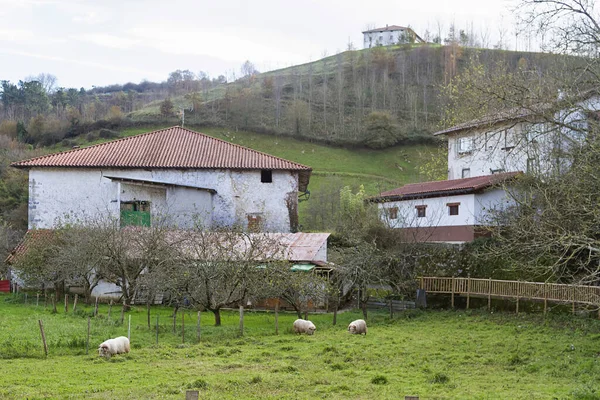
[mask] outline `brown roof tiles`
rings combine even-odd
[[[13,163],[12,166],[18,168],[61,168],[65,167],[94,168],[163,168],[192,169],[257,169],[288,170],[304,172],[311,172],[310,167],[270,155],[177,126],[82,148],[48,155]]]
[[[522,174],[522,172],[509,172],[498,174],[451,180],[436,181],[408,184],[399,188],[389,191],[383,192],[378,196],[371,199],[370,201],[379,202],[420,198],[444,196],[456,194],[464,194],[476,192],[504,182]]]

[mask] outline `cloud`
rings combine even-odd
[[[132,47],[139,43],[139,40],[133,39],[128,39],[123,37],[119,37],[107,34],[99,33],[92,33],[90,34],[85,34],[77,36],[73,36],[72,39],[88,42],[101,46],[106,47],[120,49],[127,49]]]
[[[29,41],[35,37],[34,32],[29,30],[17,29],[0,29],[0,41],[21,42]]]
[[[132,73],[141,74],[157,78],[163,76],[155,72],[121,65],[112,65],[104,63],[98,63],[90,61],[86,61],[55,56],[37,53],[33,53],[11,49],[0,49],[0,54],[4,54],[27,57],[40,59],[50,61],[54,61],[80,65],[82,66],[102,69],[110,71]]]

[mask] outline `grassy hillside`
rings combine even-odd
[[[123,326],[118,322],[120,311],[114,306],[111,318],[107,317],[108,307],[101,304],[98,318],[91,317],[90,353],[86,355],[87,319],[94,309],[79,304],[77,313],[60,311],[55,314],[29,297],[29,305],[11,303],[11,296],[0,295],[0,356],[4,367],[0,376],[0,398],[181,399],[189,389],[198,390],[202,399],[309,399],[320,398],[343,399],[396,399],[415,394],[424,399],[599,399],[600,366],[598,362],[599,321],[572,317],[513,314],[478,312],[410,311],[399,313],[391,320],[386,313],[370,313],[368,335],[351,335],[345,330],[349,322],[361,316],[356,312],[339,313],[337,326],[333,326],[331,314],[309,315],[318,328],[314,336],[299,336],[291,332],[294,314],[280,313],[280,335],[274,335],[273,312],[245,312],[245,337],[239,337],[237,314],[233,312],[224,312],[222,327],[214,327],[211,313],[202,312],[201,341],[196,340],[196,310],[185,310],[185,345],[182,341],[181,312],[178,316],[175,333],[172,327],[172,309],[157,307],[151,308],[151,328],[147,327],[145,307],[134,308],[124,319],[131,317],[131,353],[106,360],[97,356],[97,345],[108,338],[127,335],[127,321]],[[43,355],[38,320],[43,320],[49,350],[48,358]],[[159,319],[158,345],[155,330],[157,315]]]
[[[415,142],[424,143],[431,139],[430,134],[438,129],[448,101],[443,95],[441,88],[462,72],[476,59],[484,68],[484,73],[489,75],[510,73],[524,68],[544,77],[558,67],[559,61],[575,63],[576,59],[547,54],[420,44],[381,47],[344,52],[308,63],[245,77],[224,85],[210,86],[198,91],[173,91],[171,97],[177,109],[186,108],[186,122],[199,125],[220,126],[308,139],[321,142],[380,148]],[[154,122],[168,118],[160,114],[159,100],[129,114],[128,118],[135,122]],[[388,129],[378,130],[371,120],[374,112],[389,119]],[[170,119],[173,123],[179,119],[173,115]]]

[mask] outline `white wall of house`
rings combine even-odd
[[[369,48],[379,46],[386,46],[396,44],[398,44],[402,39],[404,43],[408,43],[405,37],[405,30],[394,30],[392,31],[386,31],[372,32],[364,33],[364,48]]]
[[[390,228],[408,228],[454,226],[469,226],[484,225],[488,220],[488,216],[496,210],[507,207],[512,201],[503,188],[498,188],[479,193],[419,199],[387,202],[379,204],[380,216]],[[458,204],[458,215],[450,215],[448,204]],[[418,217],[418,207],[425,207],[425,217]],[[391,208],[397,208],[397,218],[391,219]]]
[[[553,149],[565,149],[582,140],[582,133],[572,128],[586,129],[587,125],[585,111],[591,111],[600,110],[600,97],[593,97],[579,103],[571,109],[566,109],[556,113],[555,118],[561,125],[543,122],[538,123],[522,122],[508,122],[490,127],[477,128],[467,132],[448,135],[448,179],[459,179],[465,177],[470,177],[490,175],[496,172],[511,172],[518,171],[543,174],[563,169],[568,166],[568,161],[564,159],[558,159],[552,155]]]
[[[51,228],[62,222],[76,222],[106,216],[119,217],[120,202],[133,199],[152,202],[151,212],[167,211],[177,227],[190,227],[190,216],[201,220],[205,226],[230,226],[236,223],[246,227],[248,214],[259,216],[265,230],[275,232],[290,232],[290,217],[289,204],[297,207],[298,175],[290,171],[272,171],[272,183],[261,183],[261,171],[203,170],[141,170],[50,168],[32,168],[29,173],[29,228]],[[113,181],[105,176],[156,181],[177,185],[184,185],[216,190],[216,194],[192,188],[177,187],[157,188]]]

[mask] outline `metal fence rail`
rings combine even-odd
[[[544,312],[547,307],[547,302],[572,303],[574,308],[576,304],[600,306],[600,286],[593,286],[530,282],[456,277],[420,277],[420,288],[429,293],[443,293],[452,295],[452,303],[454,303],[454,295],[467,296],[467,308],[469,297],[488,297],[488,302],[493,298],[500,298],[522,300],[533,300],[544,301]]]

